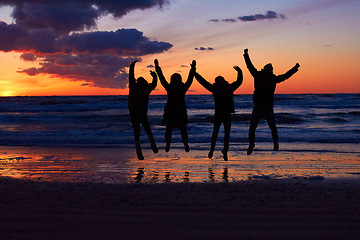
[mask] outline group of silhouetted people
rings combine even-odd
[[[243,83],[243,77],[242,70],[237,66],[233,66],[237,73],[237,80],[230,84],[221,76],[216,77],[213,84],[205,80],[200,74],[196,72],[196,60],[192,61],[187,81],[183,84],[181,75],[177,73],[173,74],[170,79],[170,83],[166,81],[157,59],[154,60],[155,71],[150,71],[153,80],[150,84],[142,77],[135,79],[134,71],[136,60],[130,64],[129,75],[129,95],[128,102],[131,121],[134,133],[136,151],[138,159],[143,160],[143,156],[140,143],[140,125],[141,123],[149,139],[151,147],[154,153],[159,152],[151,130],[147,115],[149,94],[157,87],[157,76],[167,93],[167,101],[165,107],[162,121],[166,125],[165,138],[166,145],[164,150],[169,153],[173,129],[177,127],[180,131],[183,144],[186,152],[189,152],[188,136],[187,129],[188,117],[185,99],[186,92],[190,87],[195,77],[198,82],[213,95],[215,107],[214,122],[214,126],[211,141],[211,146],[207,157],[212,158],[221,124],[224,126],[224,144],[222,152],[224,160],[228,161],[227,153],[229,148],[230,133],[231,127],[231,115],[235,112],[233,96],[234,92]],[[253,96],[254,105],[251,117],[249,132],[249,146],[246,154],[250,155],[255,147],[255,131],[260,119],[265,119],[270,127],[274,144],[274,151],[279,150],[278,136],[273,107],[276,84],[284,81],[297,72],[300,65],[297,63],[294,67],[284,74],[276,76],[273,72],[273,68],[270,63],[265,65],[263,69],[259,71],[253,66],[248,53],[248,49],[244,49],[244,56],[247,67],[254,78],[254,86],[255,90]]]

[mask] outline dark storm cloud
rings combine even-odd
[[[218,20],[220,19],[212,19],[208,21],[211,22],[215,22],[213,23],[224,22],[228,22],[232,23],[237,21],[239,21],[237,20],[246,22],[249,21],[255,21],[269,19],[267,20],[276,19],[285,19],[285,15],[276,13],[277,12],[271,11],[267,11],[266,14],[258,14],[245,16],[241,16],[236,19],[232,18],[224,19]]]
[[[55,48],[54,44],[55,40],[55,35],[53,31],[44,29],[29,30],[23,27],[16,24],[9,24],[9,25],[4,22],[0,22],[0,32],[2,40],[0,42],[0,51],[8,52],[9,51],[28,51],[33,50],[37,52],[41,52],[48,53],[54,52]]]
[[[135,29],[120,29],[114,32],[103,31],[76,33],[77,34],[66,35],[56,38],[56,34],[51,30],[42,29],[38,30],[28,30],[16,24],[12,24],[8,25],[4,22],[0,22],[0,31],[2,34],[2,41],[0,41],[0,50],[5,52],[12,51],[36,52],[38,54],[45,54],[62,53],[66,54],[89,53],[110,53],[126,56],[139,56],[143,55],[163,52],[171,48],[172,44],[165,42],[151,41],[143,35],[143,33]]]
[[[79,31],[96,27],[96,21],[100,14],[98,10],[91,6],[82,5],[78,3],[64,1],[62,4],[56,5],[49,3],[31,4],[17,5],[14,9],[12,15],[16,23],[19,25],[29,29],[45,29],[50,28],[61,34],[68,33],[72,31]]]
[[[135,29],[120,29],[114,32],[107,32],[101,31],[85,33],[75,34],[61,38],[57,41],[57,45],[62,52],[69,53],[91,53],[112,52],[120,55],[137,56],[156,53],[160,53],[167,50],[172,47],[172,44],[165,42],[151,41],[143,35],[143,33]]]
[[[12,15],[15,23],[9,24],[0,21],[0,32],[2,39],[0,43],[0,51],[7,52],[14,51],[23,53],[20,58],[25,61],[39,62],[40,67],[24,69],[19,72],[34,76],[40,74],[85,81],[94,86],[117,88],[126,88],[128,74],[125,70],[134,59],[141,60],[141,56],[149,54],[164,52],[171,48],[172,44],[166,42],[152,41],[141,32],[135,29],[120,29],[116,31],[104,31],[82,32],[86,30],[94,30],[97,26],[97,20],[102,16],[110,14],[116,18],[120,18],[133,10],[139,9],[144,10],[156,6],[162,7],[168,0],[72,0],[68,1],[58,0],[0,0],[0,7],[8,5],[13,7]]]
[[[20,19],[25,23],[36,23],[40,19],[54,18],[55,19],[59,17],[67,17],[79,20],[81,16],[86,17],[83,19],[89,19],[86,21],[80,21],[88,25],[92,25],[91,17],[96,18],[101,15],[111,14],[115,17],[121,17],[133,10],[139,9],[144,10],[156,6],[162,7],[162,6],[170,1],[166,0],[90,0],[70,0],[68,1],[60,0],[0,0],[0,6],[8,5],[14,7],[13,15],[15,19]],[[79,16],[75,16],[75,14],[79,14]],[[46,11],[50,11],[47,14]],[[60,19],[64,21],[65,19]]]
[[[132,10],[139,9],[146,9],[157,5],[161,7],[166,2],[163,0],[134,0],[130,1],[126,0],[78,0],[68,1],[52,0],[44,1],[34,0],[4,1],[0,0],[0,5],[10,5],[14,7],[12,15],[16,23],[27,28],[35,29],[42,28],[50,28],[59,33],[67,33],[74,31],[89,30],[96,27],[96,21],[101,15],[112,14],[115,18],[120,18]]]

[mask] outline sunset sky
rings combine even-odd
[[[132,1],[118,0],[75,0],[71,1],[49,0],[0,0],[0,96],[49,95],[79,95],[128,94],[128,67],[131,61],[138,59],[135,70],[136,77],[142,76],[151,81],[149,71],[153,69],[153,60],[157,58],[167,79],[177,71],[186,80],[190,63],[194,58],[197,62],[197,71],[212,83],[217,75],[223,75],[230,83],[236,79],[236,72],[232,67],[237,64],[244,72],[244,84],[235,92],[241,94],[249,94],[253,92],[253,79],[246,68],[243,56],[243,49],[247,47],[254,65],[259,70],[270,61],[274,65],[274,74],[283,74],[298,62],[300,66],[299,72],[286,82],[278,85],[276,93],[360,93],[360,32],[359,28],[360,16],[360,0],[292,0],[286,1],[246,0],[136,0]],[[207,93],[195,80],[190,89],[190,94],[200,94]],[[159,84],[153,94],[165,94],[163,87]]]

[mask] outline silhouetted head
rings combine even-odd
[[[215,78],[215,84],[220,85],[224,85],[229,83],[221,76],[219,76]]]
[[[269,64],[266,64],[262,70],[267,74],[273,74],[273,67],[271,63],[267,63]]]
[[[143,87],[141,86],[147,86],[148,84],[148,83],[143,77],[139,77],[137,80],[138,87],[139,86]]]
[[[170,83],[170,84],[175,85],[175,86],[183,84],[182,82],[182,78],[180,74],[176,73],[175,73],[171,76]]]

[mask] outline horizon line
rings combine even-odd
[[[92,97],[109,96],[128,96],[128,94],[93,94],[65,95],[59,95],[53,94],[55,95],[24,95],[4,96],[0,96],[0,98],[22,97],[89,97],[94,96]],[[329,92],[319,93],[313,92],[315,93],[275,93],[275,95],[323,95],[332,94],[330,95],[339,94],[356,94],[360,95],[360,92]],[[201,95],[212,95],[211,93],[197,94],[199,93],[195,94],[190,93],[185,95],[194,95],[192,96]],[[150,94],[150,96],[167,96],[167,94]],[[233,94],[236,95],[253,95],[253,93],[241,93],[237,94]]]

